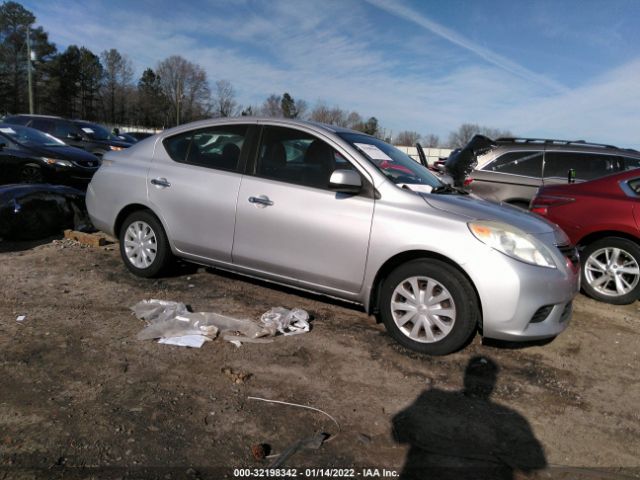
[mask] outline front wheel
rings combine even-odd
[[[582,266],[582,284],[584,292],[591,297],[600,301],[613,304],[628,304],[640,298],[640,245],[630,240],[617,237],[608,237],[588,244],[581,254]]]
[[[474,290],[468,279],[453,266],[438,260],[418,259],[404,264],[396,268],[383,282],[378,306],[382,320],[389,334],[402,345],[412,350],[432,355],[446,355],[463,347],[470,339],[476,330],[481,316],[477,298]]]
[[[150,211],[138,211],[130,214],[125,220],[120,231],[119,239],[120,243],[120,252],[126,267],[135,275],[148,278],[157,276],[166,269],[172,258],[170,247],[164,230],[158,219]]]
[[[44,179],[40,166],[33,164],[27,164],[23,166],[20,172],[20,180],[24,183],[34,184],[35,183],[43,183]]]

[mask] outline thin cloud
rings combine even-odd
[[[432,20],[415,10],[401,3],[390,2],[389,0],[364,0],[367,2],[395,16],[411,22],[452,43],[477,55],[486,61],[508,72],[521,77],[527,80],[541,84],[551,88],[557,92],[567,91],[567,88],[558,82],[536,73],[490,50],[480,46],[452,30]]]

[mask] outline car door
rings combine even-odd
[[[233,263],[242,267],[288,279],[289,282],[312,286],[321,286],[327,289],[351,292],[358,292],[362,285],[368,249],[369,237],[375,201],[372,194],[344,194],[331,191],[328,186],[330,174],[337,168],[355,168],[345,157],[323,140],[301,130],[272,126],[264,126],[255,164],[242,181],[239,191],[233,251]],[[363,182],[367,182],[365,176],[360,172]]]
[[[235,124],[196,129],[166,138],[156,146],[153,163],[148,173],[147,184],[149,200],[164,222],[170,239],[179,251],[195,259],[209,259],[221,262],[231,262],[236,203],[241,180],[241,175],[250,129],[248,125]]]
[[[15,135],[11,125],[0,126],[0,133],[6,133],[7,135],[0,135],[0,143],[4,145],[0,149],[0,183],[11,183],[23,181],[21,174],[23,167],[31,163],[39,164],[37,160],[31,162],[31,155],[8,137],[10,135]]]

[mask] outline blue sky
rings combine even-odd
[[[304,98],[311,106],[319,101],[361,113],[365,118],[374,114],[389,131],[414,130],[422,134],[435,133],[443,139],[463,122],[510,130],[517,135],[590,140],[640,148],[640,0],[523,1],[453,0],[428,1],[392,0],[242,0],[230,1],[196,0],[188,2],[157,0],[120,1],[60,0],[21,2],[32,11],[60,50],[71,44],[83,45],[97,53],[113,47],[131,58],[138,74],[172,54],[179,54],[204,67],[212,83],[223,78],[233,83],[240,104],[260,104],[270,94],[288,92],[295,98]]]

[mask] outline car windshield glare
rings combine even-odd
[[[2,125],[0,128],[0,132],[10,137],[10,138],[18,143],[25,145],[50,146],[63,146],[67,144],[46,133],[31,128],[15,125]]]
[[[358,150],[379,170],[396,185],[425,185],[434,188],[442,186],[441,181],[426,168],[398,149],[387,143],[378,139],[365,134],[349,133],[341,133],[338,135]]]

